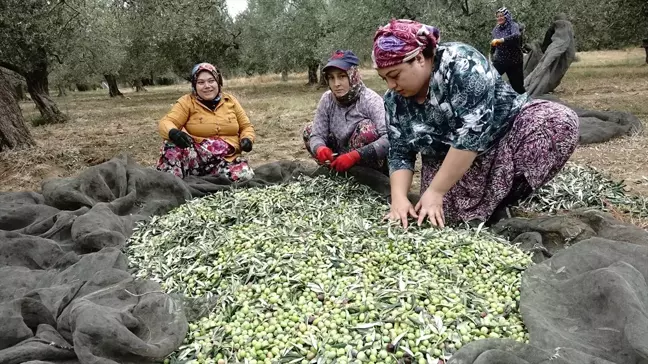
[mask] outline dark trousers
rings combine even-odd
[[[500,75],[506,74],[512,87],[517,93],[521,94],[525,93],[524,83],[524,79],[523,64],[509,64],[493,63],[493,65],[496,69]]]

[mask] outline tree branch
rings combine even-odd
[[[66,29],[71,22],[81,15],[81,12],[76,9],[70,5],[68,4],[63,0],[62,2],[76,13],[77,14],[72,15],[60,30],[58,34],[58,37],[61,37],[62,34]]]
[[[56,58],[56,60],[60,63],[58,64],[62,64],[64,63],[61,59],[59,55],[54,53],[50,52],[51,55]]]
[[[23,69],[15,65],[2,61],[0,61],[0,67],[2,67],[10,70],[19,74],[24,77],[24,76],[27,72]]]
[[[63,0],[64,1],[60,1],[55,4],[49,11],[47,15],[48,16],[50,16],[55,9],[60,5],[65,3],[65,1]]]
[[[469,5],[468,0],[463,0],[462,4],[461,5],[463,12],[465,16],[470,16]]]

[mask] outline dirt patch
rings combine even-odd
[[[567,74],[559,91],[558,96],[573,104],[586,108],[601,110],[617,110],[632,112],[645,123],[648,123],[648,74],[648,67],[645,63],[645,54],[640,48],[627,51],[591,52],[580,54],[581,61],[574,64]],[[648,168],[645,163],[645,152],[648,148],[648,134],[617,139],[601,144],[579,147],[571,160],[577,163],[587,164],[606,172],[616,179],[625,181],[633,192],[648,195]]]

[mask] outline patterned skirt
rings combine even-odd
[[[223,140],[219,138],[209,138],[188,148],[181,148],[169,141],[165,141],[161,149],[161,155],[157,164],[157,169],[161,171],[172,173],[177,176],[182,178],[189,176],[221,175],[234,182],[241,182],[249,180],[254,177],[254,172],[245,159],[238,157],[232,162],[226,161],[225,156],[230,155],[234,152],[234,148]]]
[[[489,151],[477,157],[468,171],[444,196],[444,209],[446,220],[450,223],[467,222],[473,220],[487,221],[497,208],[513,203],[527,196],[534,190],[549,182],[562,168],[575,150],[579,139],[579,119],[575,112],[567,107],[557,103],[543,100],[534,100],[524,107],[515,119],[510,131]],[[421,194],[427,189],[443,161],[423,156],[421,175]]]
[[[374,142],[380,138],[380,136],[374,123],[369,120],[364,120],[359,122],[354,131],[351,135],[346,145],[341,148],[337,147],[338,142],[332,134],[327,137],[326,146],[332,149],[334,153],[343,154],[365,146]],[[357,164],[367,167],[378,170],[388,175],[388,170],[386,158],[380,160],[370,160],[368,161],[362,160]],[[303,132],[303,140],[305,145],[305,149],[315,158],[314,152],[310,150],[310,139],[312,128],[312,122],[305,125]]]

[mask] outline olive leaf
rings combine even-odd
[[[531,262],[530,256],[486,231],[410,228],[406,230],[383,221],[384,201],[368,188],[345,179],[322,177],[299,178],[291,183],[261,188],[221,191],[207,197],[191,200],[167,214],[138,224],[125,250],[135,275],[158,282],[163,290],[187,302],[189,329],[182,345],[166,362],[226,363],[231,362],[274,362],[345,363],[356,359],[375,362],[403,357],[420,360],[446,357],[470,341],[486,337],[499,337],[527,341],[528,337],[518,310],[520,279],[522,273]]]

